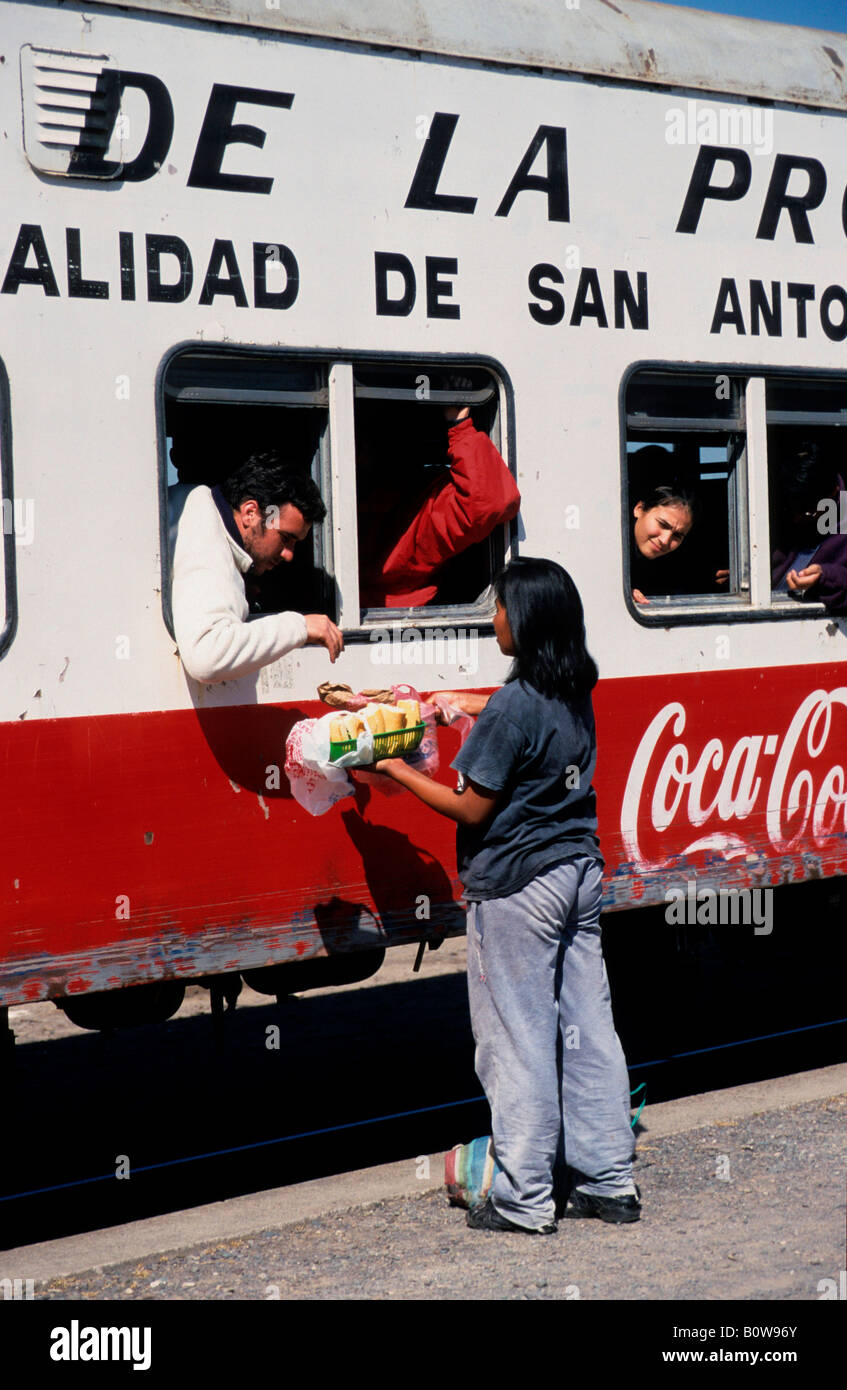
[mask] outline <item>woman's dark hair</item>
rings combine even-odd
[[[592,690],[598,679],[597,666],[587,650],[582,602],[573,580],[561,566],[551,560],[521,556],[514,559],[498,573],[493,582],[494,593],[506,611],[515,649],[515,659],[507,681],[520,680],[545,696],[566,701],[583,699]]]
[[[291,504],[299,510],[307,523],[322,522],[327,512],[317,486],[310,477],[284,464],[276,450],[254,454],[220,484],[221,491],[231,507],[235,510],[247,499],[254,499],[264,516],[270,508]]]
[[[645,512],[659,506],[683,506],[690,512],[693,527],[697,520],[700,512],[699,498],[684,485],[673,482],[666,485],[647,487],[634,501],[634,505],[640,502]]]

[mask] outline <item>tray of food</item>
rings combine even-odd
[[[402,756],[415,751],[421,743],[426,727],[421,718],[419,701],[399,699],[395,704],[371,703],[358,712],[353,712],[333,718],[330,727],[330,760],[335,761],[348,753],[357,752],[359,734],[369,731],[373,739],[373,761],[389,757]]]

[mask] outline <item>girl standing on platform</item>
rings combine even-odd
[[[381,760],[376,766],[431,807],[457,822],[457,861],[467,900],[468,979],[477,1073],[491,1107],[494,1155],[500,1168],[487,1200],[468,1213],[467,1224],[476,1229],[551,1234],[557,1229],[554,1168],[562,1157],[574,1176],[569,1216],[594,1216],[613,1223],[639,1220],[640,1206],[632,1175],[633,1148],[626,1063],[614,1028],[599,925],[602,873],[592,778],[597,757],[591,696],[598,670],[586,648],[582,604],[571,577],[553,561],[521,557],[512,561],[495,579],[496,612],[492,625],[501,651],[515,659],[506,684],[490,697],[450,695],[452,701],[480,718],[452,764],[460,776],[456,792],[433,781],[398,759]]]

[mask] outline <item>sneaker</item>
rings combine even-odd
[[[515,1232],[530,1235],[548,1235],[555,1234],[557,1230],[555,1222],[546,1224],[539,1228],[529,1228],[515,1223],[500,1214],[492,1204],[489,1198],[468,1212],[466,1219],[466,1224],[473,1229],[492,1231]]]
[[[617,1197],[602,1196],[573,1189],[570,1195],[571,1205],[565,1214],[568,1219],[575,1219],[596,1217],[606,1222],[616,1224],[638,1222],[641,1212],[640,1191],[636,1186],[636,1193]]]

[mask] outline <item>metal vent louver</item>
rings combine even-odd
[[[21,80],[25,153],[31,165],[41,172],[72,177],[116,178],[123,168],[123,140],[118,114],[120,99],[119,72],[107,56],[40,49],[27,45],[21,49]]]

